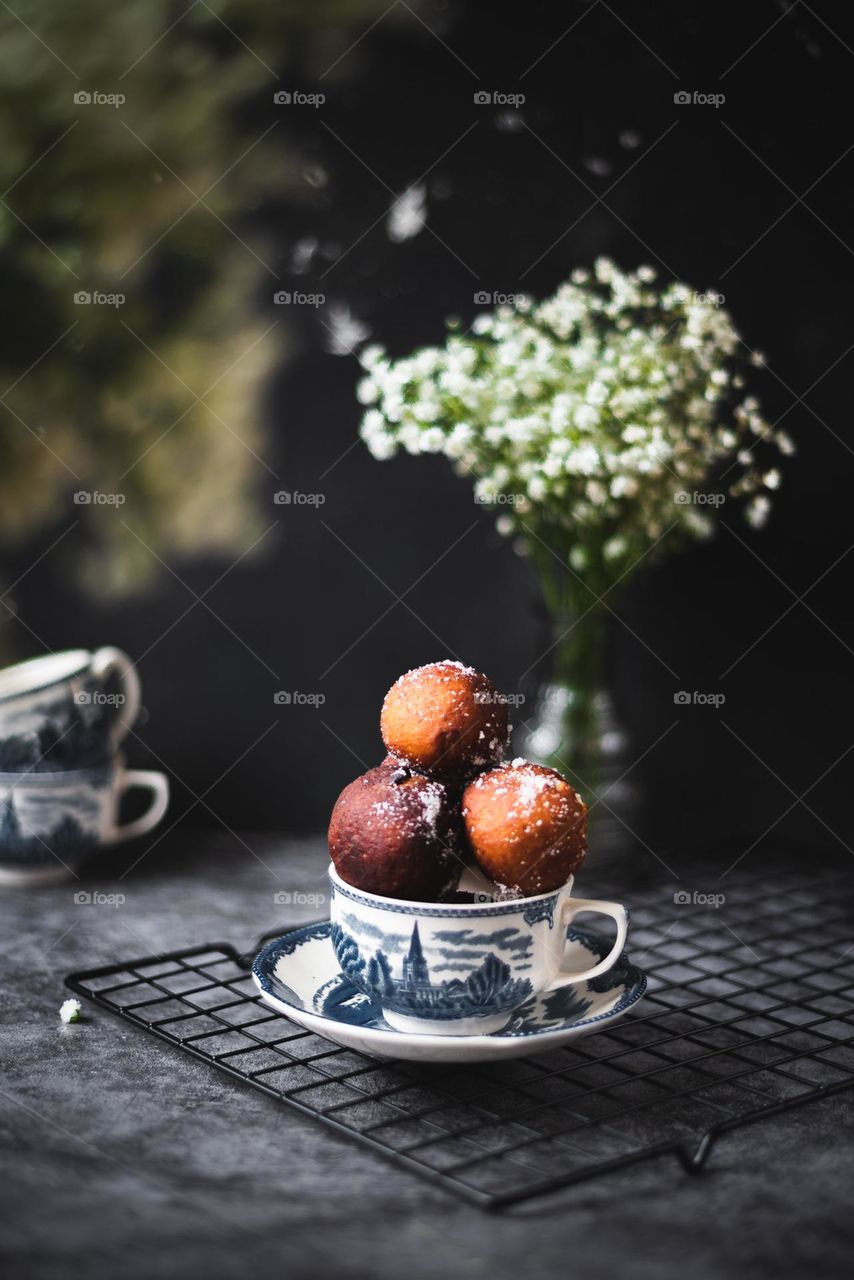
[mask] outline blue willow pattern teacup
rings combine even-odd
[[[387,898],[357,890],[342,880],[330,864],[332,941],[342,972],[359,991],[381,1004],[385,1020],[395,1029],[406,1032],[439,1035],[476,1035],[497,1032],[508,1022],[514,1010],[545,989],[595,978],[612,967],[624,948],[628,925],[627,908],[617,903],[571,897],[572,879],[560,889],[530,898],[435,904]],[[582,910],[603,913],[617,921],[617,940],[603,961],[582,972],[565,973],[561,970],[568,925]]]
[[[153,829],[165,815],[169,800],[169,785],[166,776],[158,772],[125,769],[120,758],[97,768],[50,773],[33,771],[22,774],[0,774],[0,884],[30,884],[66,878],[83,858],[97,849],[137,837]],[[152,797],[148,808],[142,815],[122,826],[118,817],[122,797],[133,788],[147,790]]]
[[[135,667],[127,656],[118,649],[106,647],[93,652],[86,650],[66,651],[26,661],[0,671],[0,771],[73,769],[97,765],[109,760],[135,720],[140,704],[140,686]]]

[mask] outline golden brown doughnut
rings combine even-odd
[[[508,733],[507,702],[484,675],[458,662],[446,660],[414,669],[401,676],[386,694],[381,715],[381,730],[384,743],[389,751],[419,770],[450,782],[466,780],[482,769],[492,767],[503,759]]]
[[[517,759],[476,778],[463,792],[463,818],[467,839],[478,864],[497,884],[515,889],[525,896],[533,896],[561,887],[581,866],[587,851],[587,806],[558,771]]]

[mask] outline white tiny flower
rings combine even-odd
[[[416,455],[422,452],[424,431],[417,423],[409,421],[403,423],[397,435],[399,442],[409,454]]]
[[[603,551],[604,555],[607,560],[617,560],[625,553],[628,545],[626,539],[620,535],[615,535],[604,544]]]
[[[611,483],[610,490],[612,497],[619,498],[624,496],[629,497],[633,497],[637,494],[639,487],[637,480],[633,477],[624,475],[616,475]]]
[[[340,356],[352,354],[355,350],[370,334],[371,328],[355,316],[346,305],[334,304],[328,308],[328,334],[325,342],[326,350],[332,354]]]
[[[422,184],[408,187],[392,204],[386,219],[386,228],[389,239],[396,243],[401,243],[419,234],[426,222],[427,217],[426,196],[426,187]]]
[[[357,397],[360,402],[365,405],[370,405],[375,403],[379,397],[379,392],[376,382],[371,378],[364,378],[359,383],[357,387]]]
[[[765,487],[772,490],[778,489],[781,481],[781,474],[778,469],[774,468],[765,473],[762,478],[762,482]]]
[[[64,1001],[60,1008],[59,1013],[60,1018],[63,1023],[79,1022],[82,1008],[81,1003],[78,999],[71,998]]]
[[[360,354],[359,359],[363,367],[369,370],[373,370],[383,359],[385,355],[384,349],[375,343],[365,347]]]
[[[397,451],[397,442],[390,436],[383,437],[373,437],[366,439],[366,443],[371,454],[378,460],[386,460],[392,457]]]
[[[471,426],[467,423],[456,423],[446,440],[445,452],[451,458],[461,458],[473,440],[474,434]]]
[[[598,410],[590,404],[580,404],[574,414],[574,420],[575,424],[579,429],[584,430],[592,429],[598,424],[600,416]]]
[[[574,450],[568,457],[566,461],[566,470],[572,473],[589,476],[595,474],[599,461],[599,453],[592,444],[585,444]]]
[[[422,451],[429,453],[437,453],[441,452],[445,443],[445,435],[441,428],[437,427],[430,427],[422,433]]]
[[[751,499],[746,511],[746,519],[754,528],[760,528],[766,523],[771,507],[769,499],[763,495],[757,495]]]

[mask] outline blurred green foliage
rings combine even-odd
[[[70,512],[81,521],[73,539],[75,568],[100,592],[130,589],[157,568],[157,555],[245,550],[260,527],[255,498],[268,476],[257,458],[265,452],[258,407],[258,387],[283,350],[281,317],[257,303],[267,284],[272,301],[276,248],[252,220],[267,199],[300,201],[311,194],[281,118],[273,129],[272,97],[286,68],[300,67],[300,88],[327,69],[387,6],[380,0],[178,0],[13,0],[0,9],[0,70],[6,103],[0,122],[0,289],[8,329],[0,359],[0,552],[47,529],[67,527]],[[124,507],[72,505],[79,490],[124,494]],[[78,305],[74,298],[79,291],[125,294],[123,306]],[[125,95],[120,107],[74,101],[79,92]],[[345,72],[353,57],[346,57],[324,87]]]

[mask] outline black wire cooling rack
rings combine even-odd
[[[224,944],[211,944],[72,974],[65,981],[72,991],[476,1204],[495,1210],[659,1154],[673,1153],[688,1172],[702,1168],[717,1138],[733,1129],[852,1086],[854,1075],[854,877],[810,880],[789,876],[733,878],[719,903],[720,882],[706,894],[665,885],[632,893],[631,959],[648,973],[648,994],[633,1013],[612,1028],[538,1057],[459,1067],[380,1061],[337,1047],[263,1004],[247,971],[251,958]]]

